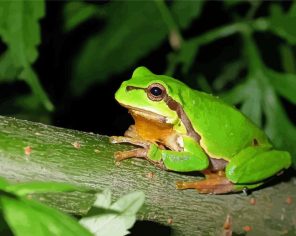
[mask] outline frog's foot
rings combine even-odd
[[[176,183],[177,190],[178,189],[196,189],[199,193],[214,194],[222,194],[231,192],[235,191],[234,184],[228,180],[225,176],[224,172],[219,171],[221,172],[213,173],[208,172],[204,173],[206,177],[206,179],[205,180],[190,182],[186,182],[180,181]]]
[[[110,142],[113,143],[130,143],[143,148],[138,148],[131,150],[125,151],[121,151],[115,152],[114,156],[116,161],[121,161],[130,158],[145,158],[147,157],[147,153],[151,143],[144,140],[130,137],[118,136],[111,136],[110,138]]]
[[[126,151],[121,151],[115,152],[114,156],[116,162],[119,162],[126,159],[133,158],[142,158],[147,160],[157,167],[158,168],[163,169],[161,170],[166,170],[166,167],[165,167],[163,162],[161,161],[154,161],[150,159],[147,157],[148,149],[140,148],[135,149]]]
[[[110,142],[113,143],[129,143],[133,144],[137,146],[141,146],[143,148],[138,148],[130,150],[125,151],[121,151],[115,152],[114,157],[115,157],[115,161],[119,162],[126,159],[133,158],[142,158],[147,160],[157,167],[161,169],[166,169],[164,164],[162,160],[158,161],[155,161],[148,158],[148,152],[150,148],[151,144],[152,143],[144,140],[129,137],[117,136],[113,136],[111,137],[110,138]],[[159,148],[165,148],[160,145],[159,144]]]
[[[152,143],[141,139],[129,137],[121,136],[111,136],[110,138],[110,142],[113,143],[129,143],[133,144],[137,146],[143,147],[144,149],[148,149],[150,146],[151,144]]]

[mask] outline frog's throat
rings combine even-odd
[[[122,104],[121,105],[126,108],[127,108],[129,112],[132,116],[135,115],[141,116],[146,119],[160,123],[167,123],[167,119],[166,117],[150,111],[138,108],[137,108],[130,106]]]
[[[170,97],[167,93],[163,99],[164,101],[170,109],[176,112],[179,118],[185,126],[187,134],[194,139],[199,143],[200,143],[201,137],[194,129],[191,122],[180,103],[176,101],[171,97]],[[154,115],[150,117],[156,118],[154,117],[161,119],[165,119],[161,122],[166,122],[166,117],[159,115],[149,111],[149,114],[154,114]],[[128,86],[126,90],[129,91],[136,89],[141,89],[145,91],[148,89],[134,86]],[[136,110],[140,111],[138,109],[133,108],[131,109]],[[148,114],[146,110],[144,114]],[[127,107],[124,105],[123,105],[123,106]],[[142,112],[144,111],[142,110],[141,110]]]

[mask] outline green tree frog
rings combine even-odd
[[[139,67],[134,72],[131,79],[123,82],[115,95],[115,99],[128,110],[134,119],[135,124],[130,126],[123,136],[111,136],[111,143],[130,143],[139,147],[132,150],[114,153],[117,161],[133,157],[145,158],[153,164],[166,170],[181,172],[199,171],[205,176],[204,180],[189,182],[176,182],[177,189],[187,189],[192,188],[201,193],[221,194],[255,188],[267,181],[271,177],[279,173],[291,166],[291,155],[287,152],[274,149],[264,132],[253,123],[237,109],[225,103],[217,97],[190,88],[180,81],[164,75],[156,75],[144,67]]]

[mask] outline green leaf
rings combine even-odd
[[[177,59],[179,64],[180,63],[182,66],[182,73],[184,74],[188,73],[188,72],[190,68],[194,62],[195,57],[198,52],[199,48],[199,45],[197,41],[193,39],[194,40],[188,40],[182,43],[182,46]]]
[[[136,217],[136,213],[144,203],[144,192],[132,192],[122,197],[114,203],[109,207],[102,211],[97,210],[97,214],[95,215],[92,213],[88,216],[85,217],[80,220],[80,223],[90,230],[94,235],[99,235],[103,236],[108,235],[119,236],[128,234],[128,229],[135,223]],[[97,195],[97,200],[95,206],[108,206],[110,203],[110,192],[105,192]],[[104,200],[105,197],[108,200]]]
[[[208,44],[217,40],[223,38],[227,37],[235,33],[239,32],[242,27],[241,24],[231,24],[231,25],[219,27],[213,30],[207,32],[199,36],[194,37],[183,42],[180,51],[174,59],[174,64],[178,64],[179,62],[181,65],[183,75],[184,74],[188,73],[188,71],[192,65],[200,47],[206,44]],[[172,71],[172,69],[171,68],[167,71]],[[172,67],[170,64],[169,67]]]
[[[1,204],[4,218],[14,234],[14,235],[19,236],[29,236],[33,235],[44,236],[51,236],[53,235],[58,236],[60,235],[67,236],[75,235],[80,236],[90,236],[91,234],[84,228],[79,225],[77,221],[70,217],[54,209],[41,204],[32,200],[28,200],[24,198],[17,198],[9,196],[3,195],[0,198]]]
[[[49,111],[53,111],[54,109],[54,107],[50,100],[48,99],[47,95],[43,89],[34,70],[30,67],[25,67],[21,74],[20,73],[19,78],[25,80],[30,86],[35,97],[38,101],[42,101],[43,104],[45,108]]]
[[[40,42],[40,31],[39,27],[38,22],[45,14],[45,10],[44,1],[39,0],[34,2],[21,0],[19,1],[1,1],[0,4],[1,9],[0,14],[1,23],[0,24],[0,35],[5,44],[6,43],[14,61],[15,65],[22,66],[24,67],[32,63],[36,60],[38,54],[37,47]]]
[[[185,28],[191,23],[193,19],[201,13],[203,4],[204,4],[204,1],[191,1],[175,0],[172,5],[171,7],[171,11],[174,18],[175,18],[178,25],[181,29]]]
[[[226,102],[234,105],[241,104],[241,111],[247,116],[256,124],[260,127],[261,126],[262,110],[261,104],[262,96],[262,91],[260,90],[260,86],[256,78],[249,77],[244,83],[238,85],[232,89],[222,94],[221,97]]]
[[[294,166],[296,169],[296,130],[295,126],[291,123],[286,114],[281,104],[276,95],[272,89],[267,89],[265,93],[264,106],[264,110],[266,114],[267,123],[265,129],[266,132],[275,145],[275,146],[284,150],[288,150],[291,154],[293,159]]]
[[[139,191],[135,191],[127,194],[123,196],[114,203],[112,204],[111,209],[119,211],[123,213],[124,214],[134,214],[140,209],[144,202],[145,198],[145,196],[143,192]]]
[[[223,67],[223,69],[219,75],[215,80],[213,83],[213,86],[215,90],[222,90],[226,85],[228,83],[235,80],[235,79],[239,78],[239,74],[245,66],[245,62],[242,60],[236,60],[230,62]]]
[[[290,73],[296,73],[296,67],[295,60],[292,47],[290,45],[286,44],[282,44],[281,46],[280,44],[280,52],[281,56],[282,66],[285,72]]]
[[[242,103],[245,98],[246,94],[245,85],[245,83],[242,83],[227,91],[221,94],[220,95],[221,98],[226,102],[233,105],[237,104]]]
[[[51,117],[49,113],[36,97],[32,93],[29,93],[25,94],[6,98],[0,102],[0,109],[3,114],[13,114],[14,117],[25,120],[30,120],[42,123],[46,123],[47,124],[51,123]]]
[[[287,99],[294,104],[296,104],[296,75],[292,74],[284,73],[280,73],[267,68],[265,70],[266,75],[271,83],[273,87],[279,94]]]
[[[244,2],[243,0],[224,0],[223,2],[225,6],[226,4],[226,7],[231,7],[235,6]]]
[[[166,37],[169,33],[169,29],[163,20],[157,7],[154,2],[144,1],[140,2],[134,1],[115,1],[109,3],[106,9],[106,25],[103,31],[92,36],[86,43],[74,61],[74,68],[73,79],[71,82],[71,89],[76,94],[81,94],[92,84],[104,80],[111,75],[119,73],[130,67],[158,46]],[[180,18],[187,17],[189,20],[180,19],[181,25],[185,27],[185,23],[189,24],[193,13],[186,15],[177,12],[171,12],[176,15],[176,22]],[[175,2],[173,2],[172,9],[174,11],[174,6]],[[196,11],[198,14],[198,9],[196,6]],[[180,8],[176,6],[176,10]]]
[[[271,15],[268,20],[269,20],[269,26],[271,31],[272,31],[279,36],[285,39],[291,44],[295,44],[296,42],[296,30],[295,26],[296,22],[296,14],[294,14],[294,11],[292,7],[290,13],[291,14],[284,13],[278,5],[273,4],[271,10]],[[294,3],[292,6],[295,5]]]
[[[60,192],[77,191],[81,191],[82,189],[78,187],[69,184],[53,182],[52,183],[48,182],[29,182],[27,183],[19,183],[12,185],[9,186],[5,188],[6,191],[17,195],[22,196],[33,193],[50,192]]]
[[[145,196],[143,192],[137,191],[138,192],[133,192],[125,195],[118,200],[113,204],[112,203],[111,209],[114,210],[118,211],[123,215],[128,217],[124,217],[124,223],[128,230],[135,222],[136,218],[135,214],[136,214],[143,204],[145,199]]]
[[[39,102],[33,94],[28,94],[24,95],[20,95],[14,98],[11,102],[15,107],[14,109],[19,111],[21,112],[23,111],[21,110],[26,111],[32,115],[33,118],[33,112],[37,113],[36,112],[41,116],[42,114],[40,113],[47,113],[45,112],[43,107],[40,107],[40,103]],[[17,114],[16,112],[15,114]]]
[[[205,92],[208,93],[212,94],[213,92],[210,84],[208,83],[210,82],[206,79],[204,75],[199,74],[196,79],[196,81],[200,89]]]
[[[64,31],[68,32],[78,26],[78,25],[91,18],[103,16],[105,15],[105,13],[103,9],[97,6],[97,5],[79,1],[70,1],[65,4],[64,11]]]
[[[294,1],[290,7],[288,14],[291,16],[296,16],[296,2]]]
[[[91,37],[85,44],[74,63],[74,77],[71,86],[74,93],[80,94],[84,91],[93,83],[105,80],[109,75],[118,73],[128,67],[155,47],[164,39],[166,32],[166,28],[159,16],[158,10],[152,2],[117,1],[109,3],[107,10],[107,24],[102,32]]]
[[[295,44],[296,42],[296,30],[294,26],[296,23],[296,17],[285,16],[281,16],[279,17],[271,17],[273,18],[269,19],[270,23],[270,27],[273,32],[279,36],[285,39],[291,44]]]
[[[106,214],[97,215],[96,217],[92,217],[82,218],[80,221],[81,224],[96,236],[106,236],[110,235],[115,236],[120,236],[127,235],[129,232],[126,227],[124,223],[124,221],[127,216],[120,216],[119,214],[113,213],[108,214],[104,213]]]
[[[1,58],[0,63],[0,80],[14,79],[16,77],[25,80],[30,85],[33,92],[39,100],[50,112],[53,108],[53,105],[49,100],[40,83],[36,75],[33,71],[31,67],[37,58],[38,54],[37,48],[40,43],[40,33],[39,20],[45,15],[45,5],[43,0],[31,1],[20,0],[18,1],[0,1],[0,36],[3,42],[7,45],[7,49],[5,53]]]
[[[256,124],[260,127],[261,127],[261,119],[262,115],[261,102],[262,98],[260,97],[262,96],[259,84],[258,85],[258,80],[251,78],[250,78],[245,85],[244,89],[244,93],[245,95],[244,100],[242,104],[241,111],[246,115]]]
[[[109,208],[111,204],[111,191],[108,189],[105,190],[101,193],[96,194],[96,199],[93,205],[94,206],[100,208]]]
[[[22,70],[21,67],[17,67],[14,63],[10,53],[8,52],[10,51],[5,51],[0,57],[0,80],[3,81],[13,81],[21,71]]]

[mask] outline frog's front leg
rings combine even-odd
[[[196,141],[192,137],[184,136],[183,139],[183,147],[184,145],[183,151],[176,151],[164,149],[160,149],[157,145],[151,145],[147,154],[148,158],[153,161],[162,161],[167,169],[172,171],[183,172],[198,171],[206,169],[209,165],[209,161],[208,157]]]
[[[224,171],[220,171],[214,172],[208,171],[209,163],[209,158],[203,150],[195,140],[190,137],[183,137],[184,146],[184,150],[180,152],[168,150],[162,150],[155,148],[150,148],[148,153],[148,158],[155,160],[162,160],[166,168],[170,170],[181,172],[198,171],[202,171],[206,178],[205,180],[200,180],[192,182],[182,182],[180,181],[176,183],[177,189],[196,189],[200,193],[209,193],[218,194],[225,193],[233,191],[233,185],[226,177]]]
[[[126,159],[135,157],[138,158],[146,158],[148,150],[151,144],[152,143],[141,139],[134,138],[122,136],[111,136],[110,138],[110,142],[113,143],[130,143],[134,145],[142,147],[143,148],[138,148],[126,151],[119,151],[114,154],[116,161],[121,161]]]
[[[141,146],[143,148],[138,148],[130,150],[124,151],[119,151],[114,154],[115,160],[118,162],[126,159],[133,158],[142,158],[146,159],[150,162],[156,166],[161,169],[166,169],[162,161],[163,160],[153,160],[148,158],[149,152],[150,150],[150,153],[152,149],[158,149],[158,147],[154,144],[150,142],[140,139],[133,138],[120,136],[114,136],[110,137],[110,142],[113,143],[130,143],[137,146]]]

